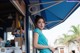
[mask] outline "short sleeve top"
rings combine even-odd
[[[48,41],[42,32],[39,28],[35,28],[37,29],[34,29],[34,33],[38,33],[38,44],[48,46]],[[37,49],[41,52],[39,53],[51,53],[50,49],[48,48],[44,49]]]
[[[41,30],[38,28],[37,27],[34,31],[34,33],[38,33],[38,44],[44,45],[48,45],[48,42],[46,38],[43,34]]]

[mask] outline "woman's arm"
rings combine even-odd
[[[55,48],[48,46],[38,44],[38,35],[39,37],[38,33],[34,33],[33,43],[34,45],[33,44],[34,48],[41,49],[49,48],[53,53],[54,53],[55,49]]]
[[[49,46],[47,46],[38,44],[38,35],[39,37],[38,33],[34,33],[33,43],[34,45],[33,44],[34,48],[42,49],[47,48],[49,48]]]

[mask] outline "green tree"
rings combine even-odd
[[[74,33],[72,34],[76,37],[75,38],[80,36],[80,25],[76,25],[78,26],[72,26],[72,29],[69,31]]]
[[[72,29],[69,31],[73,33],[73,37],[72,35],[73,38],[72,39],[76,41],[79,45],[80,47],[80,40],[79,42],[80,36],[80,25],[76,25],[78,26],[72,26]]]
[[[71,35],[63,34],[63,38],[56,39],[54,43],[57,44],[62,44],[68,47],[68,53],[69,51],[69,47],[70,43],[75,43],[73,39],[74,38],[73,35]]]
[[[72,26],[72,29],[68,31],[74,33],[70,35],[66,34],[63,34],[63,37],[60,38],[55,40],[54,44],[62,44],[68,46],[68,53],[69,51],[69,47],[70,43],[74,43],[75,45],[76,41],[79,45],[80,47],[80,41],[78,40],[79,41],[75,40],[79,38],[80,40],[79,36],[80,38],[80,25],[76,25],[78,26]]]

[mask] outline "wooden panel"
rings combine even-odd
[[[25,4],[24,0],[12,0],[11,2],[17,9],[21,14],[25,16],[26,9],[24,8],[26,7]]]

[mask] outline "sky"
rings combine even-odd
[[[57,26],[52,28],[52,29],[47,30],[43,30],[43,34],[45,35],[48,40],[49,45],[54,46],[54,41],[59,38],[62,37],[62,34],[67,34],[65,33],[72,34],[68,31],[70,30],[72,25],[76,25],[75,26],[79,24],[80,24],[80,7],[70,15],[67,20],[66,20],[62,23],[58,25]]]

